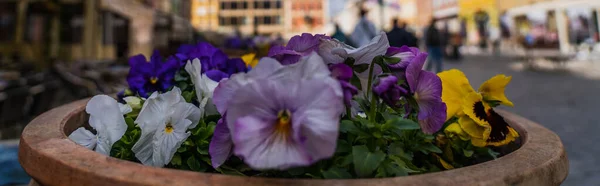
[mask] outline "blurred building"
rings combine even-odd
[[[238,31],[243,34],[247,35],[258,34],[288,34],[298,32],[322,32],[323,26],[327,19],[327,1],[319,0],[219,0],[197,0],[192,2],[191,6],[191,21],[194,27],[201,30],[210,31],[215,31],[223,33],[233,33]]]
[[[330,20],[327,17],[327,7],[328,1],[320,0],[309,0],[295,1],[291,0],[291,9],[284,19],[284,21],[286,24],[286,31],[292,33],[288,33],[288,35],[292,34],[293,35],[299,34],[304,32],[315,33],[322,33],[325,25],[326,20]]]
[[[471,44],[477,44],[483,47],[487,47],[487,41],[499,39],[500,34],[499,27],[499,11],[498,4],[504,4],[505,1],[487,0],[458,0],[459,17],[464,21],[462,24],[466,24],[464,29],[466,29],[467,42]]]
[[[593,45],[599,42],[600,24],[600,1],[596,0],[537,0],[530,3],[525,3],[518,0],[506,0],[498,3],[499,10],[504,13],[501,17],[501,24],[506,25],[512,33],[512,37],[518,42],[529,45],[535,48],[544,48],[560,50],[563,54],[573,52],[578,48],[576,46],[584,44],[589,45]],[[525,43],[527,37],[531,43]]]
[[[169,44],[173,41],[188,42],[193,31],[189,24],[185,25],[190,13],[182,10],[189,10],[189,0],[168,1],[124,0],[2,0],[0,4],[0,28],[1,32],[0,43],[0,61],[16,63],[27,61],[32,62],[41,69],[48,66],[50,61],[99,61],[125,59],[129,56],[141,53],[149,56],[153,49],[160,47],[160,39],[153,34],[160,32],[160,26],[164,26],[167,34],[165,43]],[[158,6],[168,4],[170,8]]]

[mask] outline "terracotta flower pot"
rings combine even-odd
[[[35,118],[25,129],[21,137],[19,153],[19,160],[23,167],[33,178],[32,184],[49,185],[215,185],[260,186],[271,185],[342,186],[365,185],[559,185],[566,177],[568,173],[568,162],[564,148],[558,136],[549,130],[533,122],[505,111],[498,111],[521,134],[523,144],[519,149],[498,159],[480,164],[452,170],[419,175],[390,178],[367,179],[328,180],[320,179],[282,179],[221,175],[151,167],[102,155],[78,145],[67,138],[68,134],[87,122],[87,115],[84,111],[87,99],[74,102],[49,111]]]

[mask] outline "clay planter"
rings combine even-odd
[[[50,185],[181,185],[261,186],[270,185],[343,186],[366,185],[374,186],[393,185],[559,185],[566,177],[568,173],[568,162],[563,145],[557,135],[540,125],[518,116],[504,111],[498,111],[522,136],[522,146],[515,151],[495,160],[467,167],[452,170],[426,174],[393,178],[367,179],[330,180],[318,179],[282,179],[221,175],[151,167],[98,154],[74,143],[66,137],[78,127],[87,123],[87,115],[84,110],[88,99],[75,102],[49,111],[35,118],[25,129],[21,137],[19,153],[19,160],[26,172],[31,175],[34,180],[31,184]]]

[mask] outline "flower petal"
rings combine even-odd
[[[231,138],[231,135],[226,123],[222,117],[218,122],[214,131],[209,147],[209,153],[211,157],[211,164],[215,169],[219,167],[230,157],[232,148],[233,146],[233,142]]]
[[[485,141],[491,130],[491,127],[488,125],[484,127],[477,124],[470,118],[467,116],[463,116],[459,118],[458,122],[462,130],[466,133],[473,138],[476,138],[481,139]]]
[[[460,115],[462,112],[462,101],[465,96],[474,91],[465,75],[461,71],[454,69],[438,73],[442,83],[442,100],[446,103],[447,107],[447,120],[451,118],[456,115]]]
[[[95,135],[89,131],[82,127],[79,127],[69,135],[69,138],[73,141],[79,145],[83,146],[91,150],[93,150],[96,146],[96,135]]]
[[[175,87],[170,91],[162,94],[154,93],[145,101],[140,113],[134,122],[139,125],[142,130],[142,134],[145,131],[154,131],[160,124],[165,122],[167,118],[165,118],[166,114],[172,107],[174,105],[185,100],[181,95],[181,90],[177,87]]]
[[[201,117],[202,117],[200,113],[200,109],[193,105],[193,104],[185,102],[181,102],[174,105],[170,108],[172,110],[170,116],[170,120],[173,121],[178,121],[182,119],[186,119],[190,121],[191,122],[190,126],[184,127],[191,129],[196,127],[199,122]]]
[[[427,55],[423,53],[415,57],[412,62],[409,63],[406,70],[405,74],[407,83],[409,86],[411,90],[410,91],[414,93],[418,85],[416,84],[421,84],[418,81],[422,73],[427,72],[423,70],[422,69],[424,64],[427,57]]]
[[[500,101],[500,103],[509,106],[514,106],[514,105],[505,95],[505,88],[512,78],[511,76],[506,76],[502,74],[494,76],[485,82],[480,86],[479,90],[484,98],[485,100],[496,101]]]
[[[262,58],[255,68],[251,71],[246,74],[235,74],[230,78],[226,80],[222,80],[214,91],[213,102],[216,106],[218,111],[223,115],[226,111],[228,107],[228,102],[231,100],[238,89],[243,86],[250,82],[252,82],[256,79],[261,78],[265,78],[271,76],[276,72],[283,68],[281,64],[272,58]],[[279,74],[282,75],[282,73]]]
[[[340,117],[344,109],[343,97],[338,96],[333,87],[321,80],[314,79],[301,81],[293,100],[289,105],[293,108],[299,108],[292,114],[292,122],[294,134],[294,138],[296,142],[301,142],[304,149],[312,162],[331,157],[335,151],[336,143],[339,132],[338,130]]]
[[[278,169],[283,170],[292,167],[310,165],[312,162],[310,158],[306,154],[301,145],[291,139],[290,139],[274,134],[274,125],[275,120],[266,120],[251,116],[246,116],[238,119],[234,124],[233,136],[234,148],[234,153],[242,158],[244,162],[254,169],[260,170],[263,169]]]
[[[86,106],[86,112],[90,114],[90,121],[89,119],[90,126],[96,130],[99,137],[100,138],[106,139],[106,141],[100,141],[100,143],[107,143],[98,145],[106,145],[111,148],[116,141],[120,140],[126,131],[127,127],[122,113],[116,100],[106,95],[97,95],[90,100]],[[107,152],[110,153],[110,148],[109,148]]]
[[[191,122],[188,120],[179,120],[181,121],[174,125],[179,126],[183,126],[183,128],[183,130],[178,130],[182,128],[182,127],[173,127],[176,129],[171,133],[166,133],[163,131],[157,131],[155,138],[154,136],[153,144],[152,161],[149,165],[159,167],[166,165],[170,162],[174,155],[177,150],[186,139],[190,136],[190,132],[185,132],[186,128],[184,127],[190,125]]]

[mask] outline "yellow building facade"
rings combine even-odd
[[[500,13],[498,7],[499,1],[493,0],[458,0],[459,13],[458,14],[459,19],[460,19],[466,23],[467,39],[468,43],[473,44],[482,42],[489,38],[489,36],[496,34],[499,27],[499,17]],[[483,34],[479,32],[484,32]],[[505,1],[502,1],[503,4]]]

